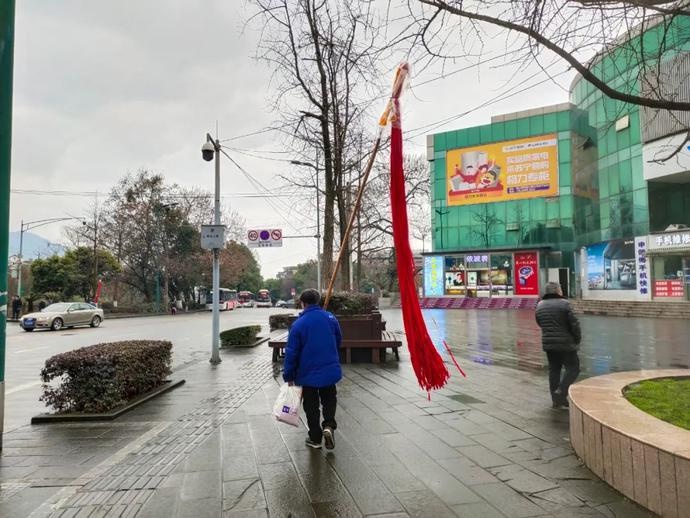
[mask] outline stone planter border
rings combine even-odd
[[[571,386],[569,393],[570,399],[570,439],[575,452],[592,471],[614,488],[635,502],[662,516],[685,518],[690,517],[690,432],[656,418],[637,408],[624,398],[623,391],[630,384],[649,379],[690,377],[690,369],[668,369],[616,373],[590,378]]]

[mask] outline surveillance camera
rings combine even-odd
[[[202,158],[206,161],[212,161],[214,157],[215,149],[214,145],[210,142],[206,141],[202,146],[201,150],[202,154]]]

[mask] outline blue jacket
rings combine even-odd
[[[289,334],[285,354],[283,377],[286,382],[294,382],[296,385],[321,388],[333,385],[341,379],[342,373],[339,357],[339,349],[342,339],[339,323],[333,315],[318,306],[308,306],[292,325]]]

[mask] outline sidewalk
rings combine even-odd
[[[448,387],[430,398],[418,388],[406,352],[402,352],[400,364],[390,360],[385,366],[348,365],[339,388],[338,427],[334,452],[309,450],[304,445],[306,431],[275,422],[269,413],[279,388],[266,346],[223,353],[223,363],[215,368],[204,359],[180,366],[173,378],[185,377],[187,383],[111,423],[27,426],[6,435],[0,463],[0,516],[16,517],[127,516],[156,517],[362,517],[448,517],[617,516],[631,518],[650,515],[621,496],[583,467],[574,455],[568,441],[568,414],[550,410],[545,374],[461,360],[467,380],[454,373]]]

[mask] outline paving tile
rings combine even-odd
[[[466,447],[458,447],[457,450],[463,455],[469,458],[481,467],[485,468],[497,466],[501,466],[511,464],[509,460],[503,457],[483,446],[468,446]]]
[[[621,500],[595,508],[601,512],[608,511],[610,516],[617,518],[652,518],[654,514],[646,510],[627,500]]]
[[[312,503],[319,503],[336,501],[343,502],[350,500],[348,493],[343,484],[332,469],[328,472],[313,474],[305,474],[299,475],[302,483],[307,492]]]
[[[292,462],[280,462],[282,463],[271,464],[267,464],[260,466],[261,481],[266,491],[282,487],[283,486],[294,482],[299,483],[298,477]]]
[[[469,459],[462,458],[460,459],[439,460],[439,464],[454,477],[467,486],[471,486],[479,484],[492,483],[500,482],[494,475],[470,461]]]
[[[344,500],[313,503],[312,507],[316,517],[319,518],[341,518],[345,517],[350,518],[357,518],[363,516],[356,504],[350,497]]]
[[[520,493],[537,493],[557,488],[557,484],[517,465],[512,465],[497,468],[492,471],[498,478]]]
[[[414,517],[425,518],[433,516],[435,518],[454,518],[458,516],[431,491],[416,491],[410,492],[400,493],[396,495],[405,508],[410,517]]]
[[[452,506],[451,508],[459,518],[503,518],[506,516],[495,508],[486,503],[482,502],[483,503],[475,503]]]
[[[503,484],[482,484],[472,488],[485,500],[494,507],[501,510],[507,516],[511,518],[525,518],[547,514],[545,510],[531,502],[526,498],[519,494],[509,487]]]
[[[210,498],[215,498],[220,500],[221,494],[221,476],[220,472],[214,471],[203,471],[185,474],[183,485],[182,484],[180,495],[182,501],[191,500],[200,500]]]
[[[395,463],[389,463],[381,465],[376,465],[372,467],[378,477],[392,493],[415,491],[427,489],[426,485],[416,477],[401,463],[396,461]]]
[[[255,510],[233,511],[224,511],[222,515],[225,518],[269,518],[268,509],[257,509]]]
[[[266,502],[262,484],[259,479],[249,479],[247,480],[240,480],[225,482],[223,484],[223,511],[238,511],[262,509],[266,508]]]
[[[286,517],[290,516],[307,518],[316,516],[306,492],[300,483],[296,478],[291,478],[284,484],[265,491],[268,511],[270,516]]]
[[[212,498],[206,499],[180,500],[176,515],[170,515],[176,518],[187,518],[191,517],[198,518],[218,518],[222,516],[221,504],[220,499]]]
[[[141,511],[142,516],[153,518],[169,518],[177,513],[179,505],[179,490],[176,488],[159,488],[143,505]]]
[[[225,518],[269,518],[268,509],[257,509],[255,510],[233,511],[224,511],[222,515]]]
[[[253,453],[249,454],[250,455],[225,457],[222,459],[223,465],[223,481],[236,480],[240,480],[250,478],[255,478],[259,476],[259,470]]]

